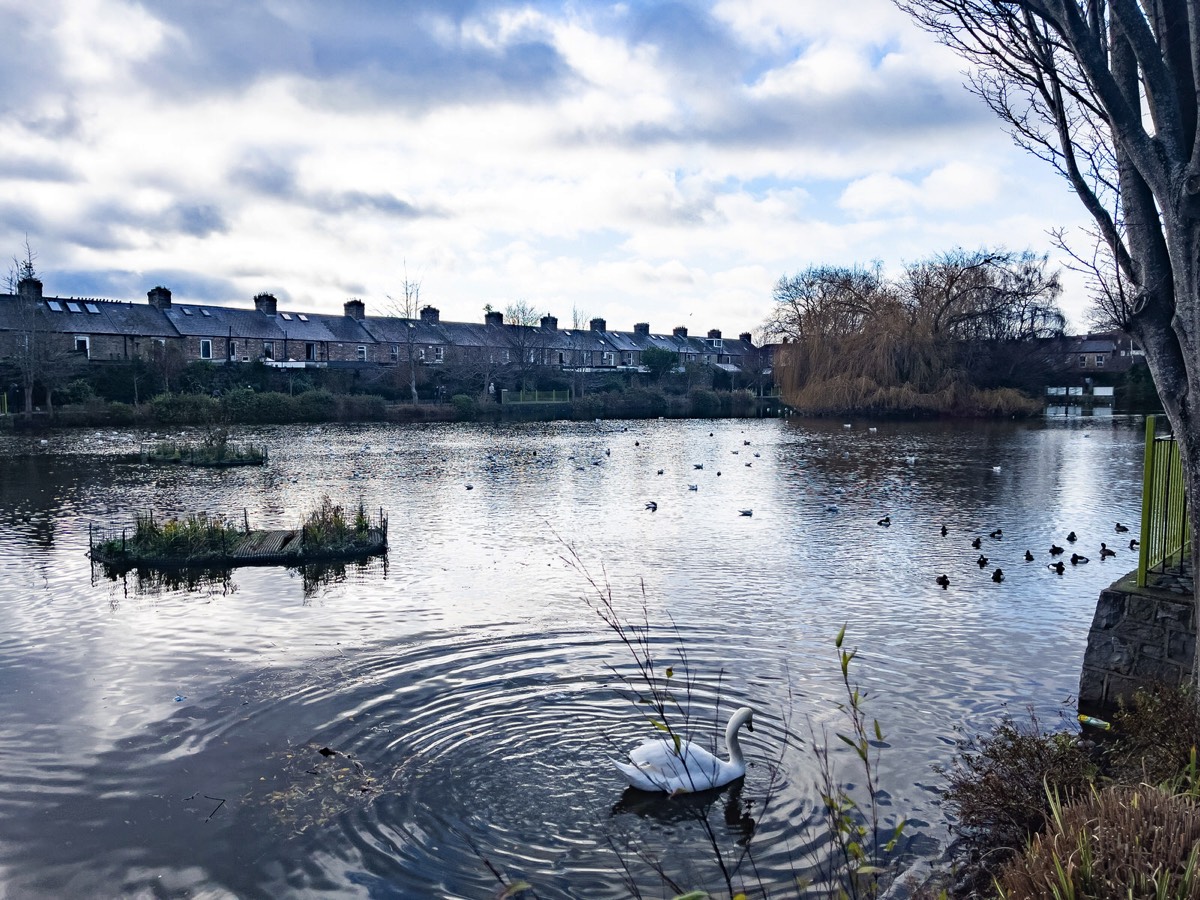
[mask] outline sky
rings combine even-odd
[[[6,34],[0,81],[0,258],[24,257],[27,239],[47,294],[141,301],[160,283],[180,301],[250,307],[257,292],[275,293],[282,309],[337,313],[351,296],[364,300],[368,315],[396,312],[408,281],[448,321],[482,322],[485,309],[520,304],[558,317],[561,328],[599,316],[615,331],[646,321],[656,333],[684,324],[692,333],[759,334],[779,278],[818,264],[882,264],[886,273],[955,248],[1027,249],[1057,257],[1048,231],[1083,226],[1085,213],[1062,179],[1012,143],[1001,124],[964,86],[964,62],[911,24],[888,0],[693,0],[619,3],[486,0],[0,0]],[[1067,272],[1061,304],[1073,330],[1084,330],[1088,300],[1081,280]]]

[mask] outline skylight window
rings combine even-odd
[[[58,312],[62,312],[63,310],[62,304],[55,300],[47,300],[47,306],[53,311]]]
[[[82,311],[81,307],[76,303],[68,301],[66,304],[68,311],[75,313],[81,313]]]
[[[288,321],[292,321],[292,315],[286,312],[279,313],[283,319]]]
[[[211,317],[211,313],[209,310],[201,308],[200,311],[203,317]]]
[[[303,314],[298,314],[298,317],[300,321],[307,322],[309,321],[307,315]]]
[[[99,314],[100,311],[96,304],[92,303],[85,303],[85,307],[88,313],[95,314]]]
[[[185,307],[181,307],[182,312],[186,316],[192,316],[193,314],[192,309]]]

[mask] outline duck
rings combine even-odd
[[[689,484],[688,486],[688,490],[691,491],[698,491],[698,484]]]
[[[1102,542],[1100,556],[1102,560],[1108,557],[1115,557],[1116,553],[1111,549],[1107,547],[1106,543]]]
[[[890,527],[891,523],[890,519],[890,515],[886,515],[878,521],[877,525],[886,527]]]
[[[992,539],[1001,539],[1003,535],[1002,529],[998,528],[988,534]]]
[[[1059,555],[1065,553],[1063,548],[1052,543],[1051,547],[1049,549],[1049,553],[1054,556]]]
[[[1129,543],[1129,549],[1132,550],[1138,549],[1140,545],[1140,541],[1136,539],[1131,539]]]
[[[988,563],[988,558],[981,554],[977,561],[978,564],[981,569],[985,567]]]
[[[974,549],[980,549],[982,545],[982,541],[980,537],[976,537],[971,544]]]
[[[1034,556],[1031,551],[1027,549],[1025,552],[1024,557],[1025,561],[1034,561]]]
[[[950,581],[947,574],[942,574],[936,578],[936,583],[944,589],[948,588]]]
[[[1129,528],[1119,522],[1115,523],[1115,531],[1119,533],[1124,533],[1129,531]]]
[[[671,795],[701,791],[722,787],[745,775],[746,766],[739,741],[739,731],[744,726],[752,733],[754,710],[749,707],[741,707],[730,718],[724,734],[729,760],[722,760],[706,750],[686,740],[680,742],[677,750],[673,739],[647,740],[629,753],[629,763],[613,760],[614,765],[633,788],[649,792],[663,792]]]
[[[739,510],[739,515],[744,516],[753,516],[753,510],[748,508]]]
[[[1066,541],[1073,543],[1077,541],[1077,536],[1075,532],[1071,530],[1066,537]]]
[[[658,469],[656,473],[656,474],[660,476],[664,474],[665,469]]]
[[[1057,573],[1056,574],[1060,575],[1064,574],[1065,566],[1061,560],[1053,563],[1050,563],[1046,566]]]
[[[1087,557],[1080,555],[1076,553],[1073,553],[1070,559],[1072,565],[1086,564],[1090,561]]]
[[[996,568],[993,573],[991,577],[993,582],[997,583],[1001,583],[1004,579],[1004,575],[1001,568]]]
[[[651,511],[656,511],[658,507],[657,503],[654,501],[648,501],[645,505],[645,509]]]
[[[700,464],[692,464],[694,465],[694,469],[699,470],[703,470],[704,466],[702,463]]]
[[[948,533],[948,528],[943,523],[940,530],[941,534],[944,538]]]

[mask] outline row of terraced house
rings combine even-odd
[[[487,312],[481,324],[442,322],[437,308],[424,306],[415,318],[367,315],[363,300],[346,300],[342,315],[281,310],[274,295],[260,293],[247,308],[174,301],[170,290],[160,286],[148,291],[147,303],[43,296],[40,280],[26,277],[17,286],[17,294],[0,294],[0,360],[13,357],[33,330],[63,348],[92,360],[150,359],[156,345],[178,347],[186,360],[219,363],[260,361],[278,367],[390,365],[408,364],[409,353],[428,366],[488,356],[495,362],[597,370],[638,370],[643,352],[653,348],[677,353],[680,364],[697,363],[736,373],[748,365],[763,370],[763,353],[745,332],[736,339],[723,338],[720,330],[710,330],[705,337],[690,336],[684,326],[656,334],[647,323],[636,324],[632,332],[610,331],[604,319],[592,318],[587,329],[560,329],[554,315],[543,316],[538,325],[505,324],[503,312]]]

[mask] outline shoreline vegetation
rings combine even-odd
[[[181,442],[166,440],[144,448],[126,457],[131,462],[162,464],[177,464],[201,467],[227,467],[257,465],[265,465],[269,456],[267,448],[235,444],[228,442],[228,435],[224,434],[214,439],[206,439],[200,442]]]
[[[89,556],[93,561],[118,572],[138,568],[163,569],[222,568],[256,565],[300,566],[308,563],[360,559],[386,552],[388,521],[382,510],[372,519],[362,502],[351,512],[325,496],[298,529],[282,530],[251,529],[246,510],[241,524],[219,517],[210,518],[204,513],[194,513],[183,519],[156,520],[152,512],[136,515],[133,535],[123,532],[99,537],[89,534]]]

